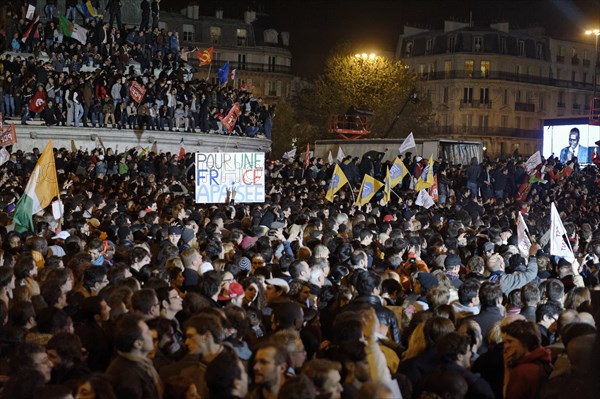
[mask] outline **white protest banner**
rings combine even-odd
[[[225,203],[228,196],[228,191],[235,192],[235,202],[242,203],[248,203],[265,202],[265,154],[261,152],[243,152],[237,153],[225,152],[221,153],[195,153],[196,184],[195,203]]]
[[[571,263],[575,258],[573,252],[569,243],[567,233],[562,222],[559,214],[554,203],[551,203],[551,223],[550,246],[550,254],[553,255],[564,258]]]

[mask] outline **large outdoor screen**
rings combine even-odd
[[[576,123],[566,124],[554,124],[550,121],[546,121],[543,134],[543,156],[547,158],[553,155],[559,158],[562,162],[566,162],[574,157],[578,158],[580,164],[591,163],[594,151],[598,151],[595,141],[600,140],[600,126],[585,124],[580,121],[573,121]]]

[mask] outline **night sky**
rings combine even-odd
[[[395,51],[396,44],[404,24],[442,30],[444,18],[468,22],[471,12],[476,26],[486,26],[494,22],[509,21],[511,28],[534,26],[544,26],[554,37],[576,39],[585,29],[600,27],[600,0],[362,0],[235,0],[223,1],[203,0],[200,4],[203,15],[214,15],[214,8],[222,8],[226,18],[236,17],[241,18],[245,10],[252,9],[266,12],[272,16],[275,28],[281,31],[289,31],[293,58],[293,73],[302,77],[313,78],[321,72],[327,55],[340,44],[348,43],[361,52]],[[183,0],[171,0],[166,4],[189,3]]]

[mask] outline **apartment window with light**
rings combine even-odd
[[[412,55],[413,43],[412,41],[408,41],[406,44],[405,49],[405,57],[409,57]]]
[[[448,60],[447,59],[444,63],[444,67],[445,75],[446,77],[450,77],[452,70],[452,61]]]
[[[490,61],[486,60],[484,60],[480,62],[480,66],[481,76],[484,77],[488,77],[490,72],[490,65],[491,65]]]
[[[183,24],[183,41],[193,41],[194,39],[194,26],[189,24]]]
[[[465,60],[464,63],[464,67],[465,77],[471,77],[473,76],[474,68],[474,61],[472,60]]]
[[[220,44],[221,34],[221,29],[220,27],[216,27],[212,26],[214,27],[210,27],[209,34],[210,32],[210,40],[211,44]]]
[[[245,46],[247,41],[247,30],[245,29],[238,29],[236,30],[237,40],[237,45],[240,46]]]

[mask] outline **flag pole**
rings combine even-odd
[[[206,81],[208,82],[209,80],[210,73],[212,65],[212,59],[211,62],[209,65],[209,67]]]

